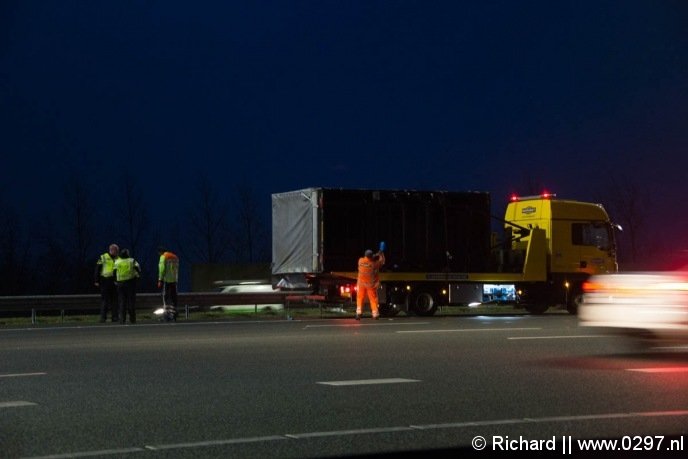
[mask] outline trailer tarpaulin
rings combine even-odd
[[[387,243],[385,270],[413,272],[483,272],[490,257],[490,193],[404,190],[374,190],[319,188],[299,190],[272,195],[273,215],[273,275],[305,273],[355,272],[357,259],[368,249],[376,250],[381,240]]]
[[[320,272],[318,256],[318,244],[316,231],[319,193],[317,189],[311,188],[289,192],[272,194],[272,274],[307,273]]]

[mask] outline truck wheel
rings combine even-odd
[[[416,314],[420,316],[432,316],[436,311],[437,305],[432,294],[428,292],[421,291],[413,295],[411,302],[411,307]]]
[[[525,309],[532,314],[538,315],[542,314],[548,310],[549,306],[549,305],[545,303],[535,303],[533,304],[529,304],[525,305]]]
[[[569,314],[576,315],[578,311],[578,306],[582,300],[583,296],[583,293],[580,285],[576,285],[570,290],[567,305],[566,303],[566,308]]]

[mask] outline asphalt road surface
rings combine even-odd
[[[599,457],[606,457],[610,450],[660,451],[667,457],[684,457],[688,446],[688,348],[677,348],[638,353],[624,340],[579,328],[576,317],[565,315],[505,317],[404,317],[356,322],[352,319],[291,321],[155,324],[128,326],[111,325],[0,330],[0,456],[12,458],[112,456],[138,458],[181,457],[230,457],[283,458],[383,456],[389,453],[470,454],[510,456],[514,451],[579,451],[581,439],[615,439],[619,443],[600,446]]]

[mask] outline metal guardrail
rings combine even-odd
[[[263,304],[282,304],[288,309],[290,302],[305,302],[312,301],[316,298],[301,292],[228,293],[220,292],[179,292],[178,297],[178,309],[184,312],[188,319],[189,309],[223,305],[231,306],[248,304],[257,306]],[[65,311],[91,311],[95,312],[100,310],[101,298],[99,294],[85,294],[83,295],[49,295],[27,296],[0,296],[0,314],[15,313],[31,313],[32,323],[36,324],[36,317],[39,311],[59,311],[64,316]],[[163,305],[161,293],[139,293],[136,297],[136,310],[152,310]]]
[[[99,294],[87,294],[83,295],[50,295],[28,296],[0,296],[0,311],[12,311],[17,312],[29,310],[33,308],[57,310],[62,309],[100,309],[101,298]],[[283,302],[289,294],[280,292],[274,293],[242,293],[244,294],[216,292],[179,292],[178,297],[178,305],[185,304],[199,306],[257,304],[278,303]],[[140,293],[136,295],[137,309],[144,309],[162,305],[162,297],[160,293]]]

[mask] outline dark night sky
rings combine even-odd
[[[489,191],[499,214],[510,192],[524,192],[527,184],[537,183],[565,198],[603,200],[611,179],[640,186],[648,196],[648,209],[683,232],[688,230],[684,211],[688,174],[688,3],[682,0],[502,1],[310,0],[175,1],[21,0],[0,3],[0,199],[39,212],[58,207],[60,185],[71,173],[86,176],[107,190],[125,168],[142,182],[153,212],[175,213],[185,202],[200,175],[228,194],[235,184],[248,184],[257,190],[269,217],[270,193],[310,187],[437,189]],[[177,187],[166,199],[161,191],[171,182]]]

